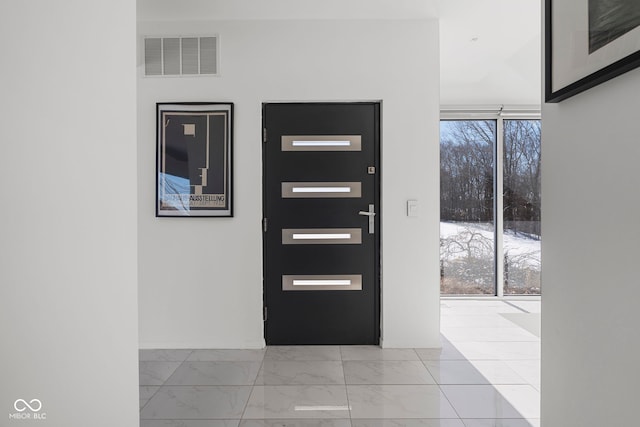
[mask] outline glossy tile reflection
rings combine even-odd
[[[182,362],[166,362],[144,361],[139,362],[139,386],[154,385],[162,385],[173,373]]]
[[[539,391],[530,385],[499,384],[494,386],[495,388],[524,418],[538,418],[540,411],[540,395]]]
[[[291,420],[245,420],[240,421],[240,427],[351,427],[351,421],[347,419],[328,419]]]
[[[140,427],[238,427],[240,420],[141,420]]]
[[[160,388],[160,386],[140,386],[139,391],[140,409],[142,409],[155,394]]]
[[[255,386],[252,392],[244,414],[244,418],[251,419],[290,418],[344,418],[349,416],[349,404],[344,386],[310,385],[312,386]]]
[[[540,427],[540,338],[505,318],[515,313],[539,312],[539,301],[531,300],[511,303],[495,300],[442,300],[441,348],[381,348],[377,346],[271,346],[265,349],[174,349],[140,350],[140,409],[141,427]]]
[[[442,385],[442,390],[457,412],[463,418],[491,418],[495,419],[508,418],[525,418],[514,407],[496,388],[490,385]]]
[[[441,348],[421,348],[415,350],[417,354],[421,360],[466,360],[465,356],[450,342],[445,339],[441,339]]]
[[[284,385],[305,384],[316,385],[345,384],[342,362],[338,361],[293,361],[265,360],[256,381],[256,385]]]
[[[187,359],[187,357],[194,351],[190,350],[181,350],[183,349],[169,350],[164,349],[156,350],[150,350],[141,349],[139,352],[139,361],[173,362],[181,362]]]
[[[238,350],[232,349],[208,349],[204,350],[193,350],[187,359],[189,361],[262,361],[266,350],[264,349],[242,349]]]
[[[344,361],[345,376],[347,384],[435,384],[434,380],[427,370],[422,362],[416,361]]]
[[[420,360],[414,349],[398,349],[382,348],[375,346],[341,346],[342,360],[394,360],[398,361],[403,360]]]
[[[349,399],[352,409],[351,414],[352,418],[458,418],[458,416],[437,385],[386,385],[364,386],[347,386]]]
[[[240,362],[218,361],[212,361],[210,362],[185,362],[179,367],[176,370],[166,382],[167,385],[253,385],[260,367],[260,362]]]
[[[539,427],[540,425],[539,420],[511,419],[464,419],[463,421],[466,427]]]
[[[352,419],[352,427],[466,427],[461,420],[457,419]]]
[[[340,348],[339,346],[271,346],[266,349],[265,360],[280,360],[303,361],[317,361],[328,360],[341,361]]]
[[[141,419],[240,419],[245,406],[251,392],[251,387],[245,386],[163,386],[151,399],[141,411]]]
[[[473,364],[465,360],[444,360],[442,361],[425,361],[424,364],[438,384],[489,384],[489,381],[477,370]]]
[[[350,419],[293,419],[289,420],[283,419],[264,419],[260,420],[244,420],[240,421],[240,427],[351,427],[352,425]]]

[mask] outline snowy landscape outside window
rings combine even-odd
[[[503,205],[503,230],[504,294],[540,294],[541,286],[540,280],[541,266],[541,155],[540,120],[504,120]]]
[[[540,294],[540,120],[495,120],[442,120],[440,131],[441,223],[440,227],[441,293],[451,295],[483,294],[488,295]],[[499,181],[502,189],[501,200],[493,198]],[[501,289],[496,286],[497,280],[502,280]],[[496,224],[503,224],[499,229],[496,235]],[[497,154],[502,152],[502,157],[498,163]],[[499,171],[495,164],[503,165]]]

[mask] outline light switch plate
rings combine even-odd
[[[416,200],[407,200],[407,216],[411,217],[415,217],[419,216],[419,212],[418,201]]]

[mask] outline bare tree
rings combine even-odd
[[[541,165],[540,120],[505,120],[504,145],[504,169],[503,173],[504,187],[504,215],[505,227],[517,233],[520,232],[539,237],[540,233],[541,189]]]
[[[484,222],[493,220],[493,148],[496,136],[495,121],[459,121],[445,122],[441,139],[441,219],[447,221],[467,221]]]

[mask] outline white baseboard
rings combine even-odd
[[[143,342],[139,343],[139,349],[145,350],[150,349],[261,349],[265,348],[266,344],[264,340],[261,341],[237,343],[239,342],[162,342]]]

